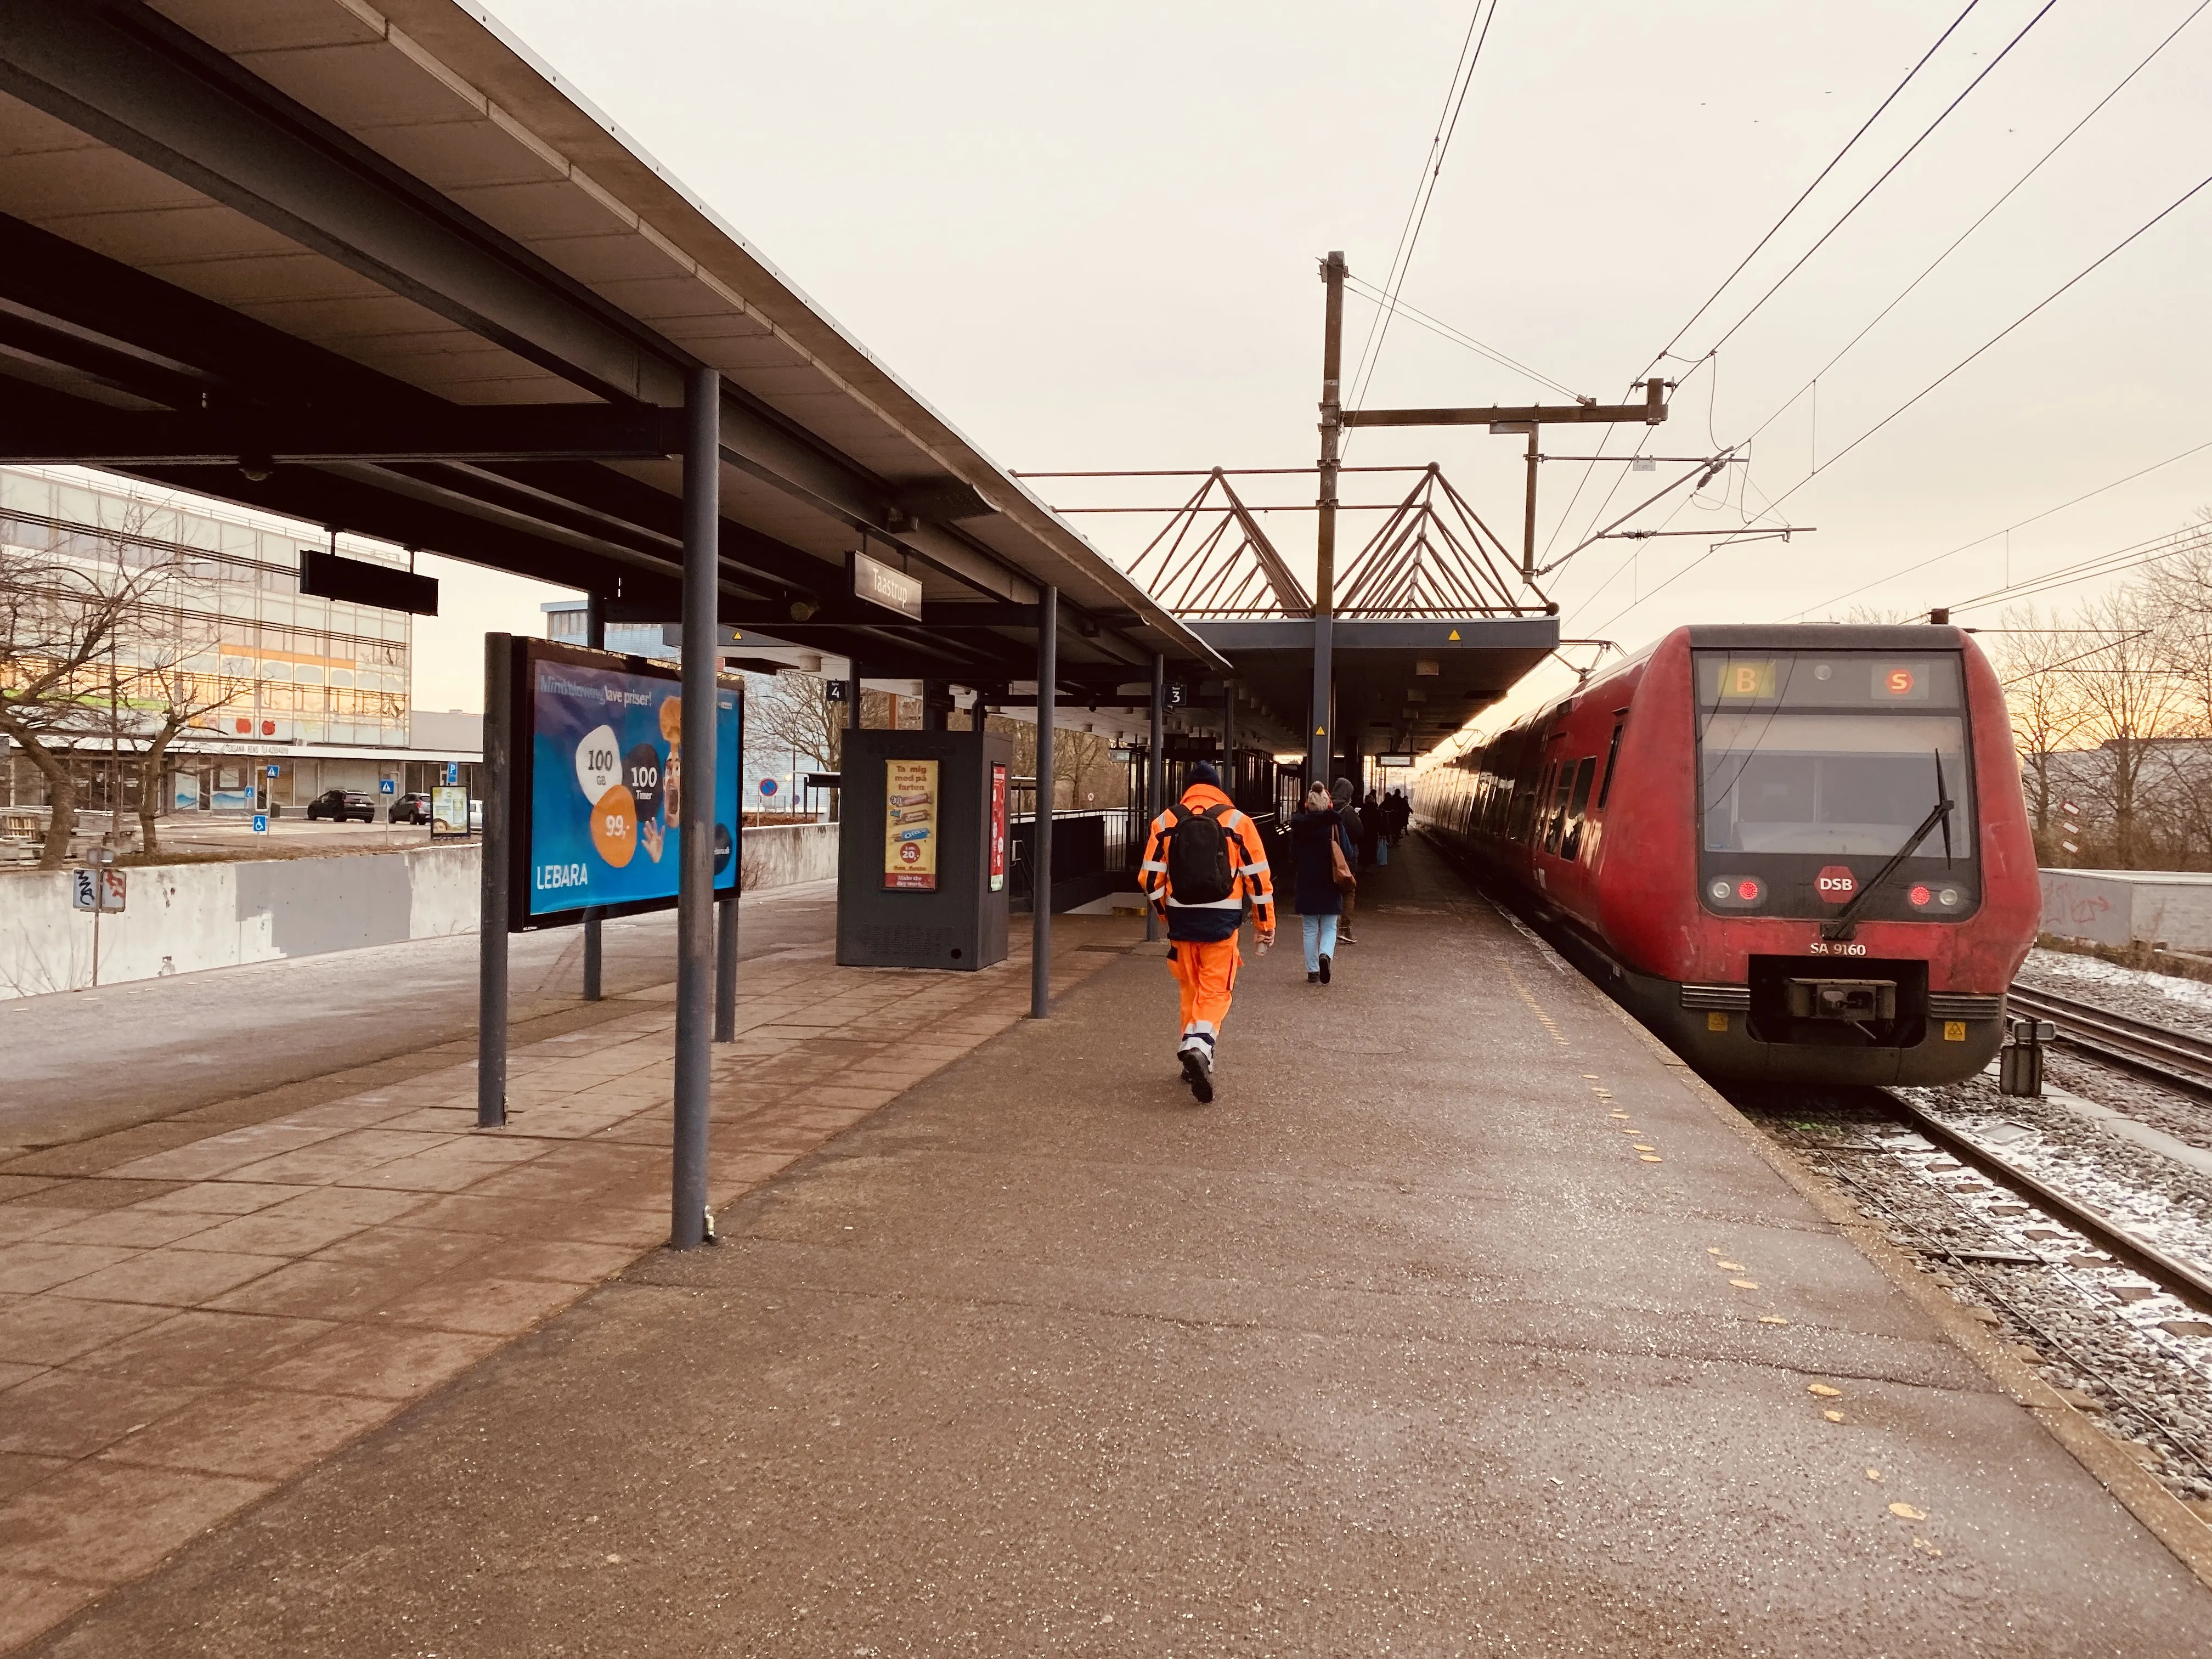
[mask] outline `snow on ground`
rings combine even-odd
[[[2212,1036],[2212,983],[2124,967],[2089,956],[2038,948],[2032,950],[2019,975],[2025,983],[2100,1003],[2118,1012]]]

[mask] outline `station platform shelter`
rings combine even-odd
[[[1330,986],[1308,985],[1294,946],[1249,958],[1223,1037],[1218,1102],[1194,1105],[1172,1060],[1176,1003],[1165,964],[1131,915],[1069,916],[1055,936],[1054,1018],[1025,1020],[1026,963],[961,975],[836,968],[817,896],[752,936],[738,1040],[716,1058],[713,1249],[660,1249],[671,1094],[665,985],[517,1024],[514,1121],[476,1133],[467,1042],[138,1121],[0,1164],[0,1641],[42,1656],[651,1653],[2199,1654],[2212,1610],[2202,1524],[2100,1436],[2057,1421],[2039,1384],[1853,1215],[1820,1196],[1756,1129],[1413,839],[1370,879]],[[149,1018],[177,981],[105,991]]]

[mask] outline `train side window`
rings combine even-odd
[[[1544,838],[1544,850],[1548,854],[1558,854],[1567,813],[1567,804],[1576,769],[1571,762],[1562,762],[1557,767],[1551,793]]]
[[[1540,769],[1524,766],[1514,779],[1510,803],[1507,837],[1516,842],[1527,842],[1533,838],[1536,802],[1540,797],[1542,787]]]
[[[1602,780],[1599,787],[1596,802],[1597,810],[1603,811],[1607,805],[1611,786],[1616,764],[1625,722],[1617,721],[1613,727],[1604,767]]]
[[[1582,843],[1584,823],[1597,761],[1595,756],[1583,757],[1575,769],[1573,786],[1567,810],[1566,826],[1561,842],[1559,857],[1571,863],[1577,859]]]
[[[1535,776],[1516,793],[1514,838],[1528,844],[1535,844],[1540,842],[1544,816],[1544,803],[1547,800],[1552,774],[1549,768],[1539,765]]]

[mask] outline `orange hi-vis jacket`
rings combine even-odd
[[[1255,926],[1261,933],[1271,933],[1275,927],[1271,872],[1260,830],[1250,818],[1237,810],[1221,789],[1203,783],[1192,785],[1181,797],[1181,805],[1194,814],[1222,806],[1218,821],[1225,835],[1232,878],[1229,896],[1204,902],[1181,902],[1170,890],[1167,867],[1168,838],[1176,822],[1173,811],[1164,812],[1152,823],[1139,872],[1141,886],[1168,920],[1170,939],[1209,942],[1233,938],[1241,926],[1247,898],[1254,904]]]

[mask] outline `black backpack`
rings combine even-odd
[[[1169,845],[1165,859],[1170,896],[1182,904],[1207,904],[1230,898],[1234,890],[1234,878],[1229,857],[1228,836],[1219,818],[1229,808],[1217,805],[1194,813],[1178,802],[1169,809],[1176,818],[1168,833]]]

